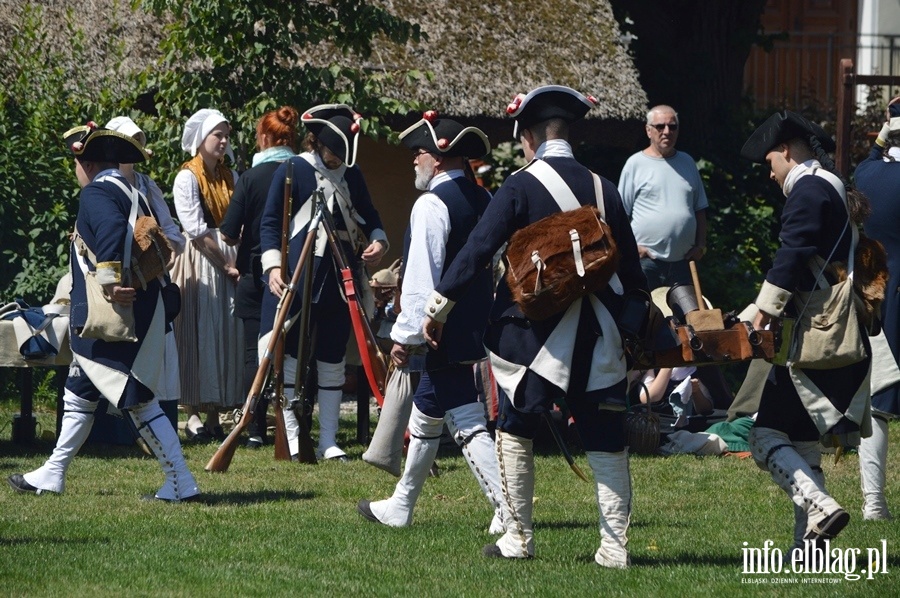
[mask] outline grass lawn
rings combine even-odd
[[[396,479],[360,461],[364,447],[352,443],[356,421],[345,417],[341,430],[353,462],[309,465],[275,461],[270,447],[255,451],[239,448],[228,472],[214,475],[202,470],[215,445],[186,445],[184,453],[206,497],[202,503],[171,505],[138,500],[163,483],[158,464],[134,447],[88,445],[71,466],[64,495],[19,495],[5,485],[0,490],[0,595],[17,596],[481,596],[732,596],[736,595],[847,596],[896,596],[900,571],[900,522],[862,522],[857,456],[850,453],[837,464],[827,455],[824,465],[830,491],[852,515],[851,523],[834,544],[846,556],[859,547],[856,571],[867,567],[866,548],[887,545],[888,573],[852,582],[839,575],[742,575],[742,547],[762,548],[767,539],[783,551],[791,542],[793,511],[786,495],[750,460],[688,456],[631,458],[634,500],[629,546],[634,566],[626,571],[603,570],[592,561],[599,542],[597,509],[592,486],[576,478],[553,447],[538,455],[535,515],[536,560],[510,561],[483,558],[480,549],[493,538],[486,531],[492,513],[457,450],[450,446],[439,453],[441,476],[427,481],[410,529],[390,529],[367,522],[355,512],[358,498],[381,499],[391,494]],[[37,468],[53,448],[49,440],[25,446],[11,444],[9,424],[19,405],[0,401],[0,476]],[[900,517],[900,493],[896,474],[900,460],[900,424],[891,425],[888,501]],[[53,413],[37,413],[41,429],[54,429]],[[590,471],[583,454],[575,454],[581,469]]]

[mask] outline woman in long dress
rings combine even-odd
[[[219,421],[219,411],[235,407],[242,402],[243,336],[241,320],[233,316],[236,287],[240,274],[235,266],[236,250],[225,243],[218,229],[225,215],[238,175],[224,164],[225,155],[232,155],[229,143],[230,125],[222,113],[212,109],[201,109],[188,119],[182,139],[182,148],[193,156],[176,176],[173,186],[175,209],[188,242],[175,264],[175,278],[182,291],[182,311],[175,324],[179,355],[182,393],[181,404],[188,416],[185,432],[189,439],[205,441],[224,437]]]

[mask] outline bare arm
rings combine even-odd
[[[221,235],[222,233],[222,238],[225,243],[230,246],[235,246],[239,244],[240,242],[240,238],[235,239],[226,235],[220,231]]]
[[[662,368],[656,375],[648,387],[642,388],[640,396],[642,403],[656,403],[664,398],[664,394],[671,377],[672,368]]]
[[[233,264],[229,263],[225,256],[218,246],[212,234],[206,234],[191,241],[200,251],[205,256],[218,268],[222,270],[227,276],[236,282],[240,276],[238,271]]]

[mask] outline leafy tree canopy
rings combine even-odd
[[[154,91],[154,108],[158,115],[147,127],[163,155],[152,164],[165,181],[170,181],[183,158],[179,142],[184,121],[195,109],[217,107],[231,120],[237,158],[241,167],[253,149],[255,121],[266,111],[288,103],[301,110],[318,103],[348,103],[365,116],[362,132],[375,136],[386,131],[376,116],[417,110],[421,107],[389,97],[391,88],[420,76],[419,72],[390,72],[305,62],[300,57],[305,55],[304,49],[328,40],[341,51],[367,56],[373,39],[380,36],[398,43],[421,39],[420,28],[364,0],[325,0],[301,2],[229,0],[207,0],[200,2],[165,0],[138,0],[135,4],[171,22],[160,46],[161,60],[142,74],[139,89]]]

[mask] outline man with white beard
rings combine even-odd
[[[493,441],[487,429],[484,405],[478,401],[472,364],[486,357],[482,338],[492,300],[493,284],[491,270],[484,269],[453,313],[454,327],[439,349],[426,349],[422,328],[425,303],[489,203],[491,194],[466,177],[467,158],[479,158],[490,152],[490,145],[484,133],[428,111],[422,119],[400,134],[401,141],[413,151],[416,189],[424,191],[413,207],[404,243],[401,310],[390,334],[394,343],[390,357],[396,366],[422,372],[408,425],[410,439],[404,472],[391,498],[374,502],[363,499],[357,504],[360,514],[371,521],[394,527],[404,527],[412,524],[413,510],[437,452],[445,421],[494,511],[490,531],[497,534],[503,531],[499,474]]]

